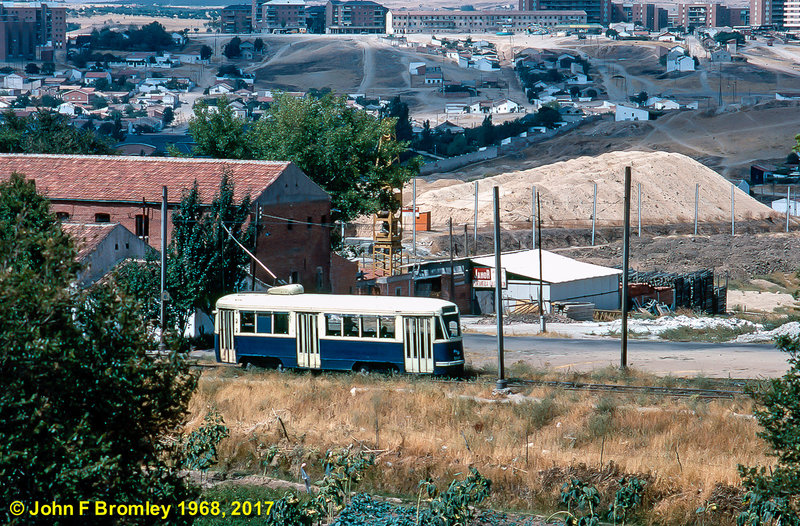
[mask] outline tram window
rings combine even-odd
[[[342,318],[343,332],[343,336],[348,337],[359,337],[359,320],[357,316],[351,315],[343,315]]]
[[[274,313],[273,318],[274,334],[289,334],[289,313]]]
[[[362,326],[362,338],[378,338],[378,316],[363,316],[361,320]]]
[[[256,332],[260,334],[272,334],[272,317],[271,313],[257,313],[256,318]]]
[[[240,314],[240,333],[255,333],[255,313],[251,311],[241,311]]]
[[[341,320],[341,316],[338,314],[325,314],[326,326],[326,336],[341,336],[341,329],[342,325]]]
[[[459,319],[458,315],[454,313],[455,314],[445,314],[443,317],[444,323],[447,330],[450,338],[458,337],[460,334]]]
[[[395,335],[395,317],[380,317],[379,321],[379,325],[380,333],[379,331],[380,338],[394,339]]]
[[[440,340],[445,339],[443,331],[443,323],[441,319],[442,318],[437,317],[434,322],[435,328],[435,338],[436,340]]]

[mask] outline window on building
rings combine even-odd
[[[106,213],[96,213],[95,216],[95,222],[98,223],[109,223],[110,221],[110,214]]]
[[[135,235],[140,238],[149,237],[149,217],[143,214],[135,215]]]
[[[307,229],[311,229],[311,228],[313,225],[313,217],[309,216],[307,218]]]
[[[70,218],[70,214],[67,212],[56,212],[56,216],[57,220],[64,222],[64,221],[68,221]]]

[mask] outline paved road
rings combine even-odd
[[[646,340],[629,340],[628,351],[628,366],[661,375],[725,377],[740,378],[773,377],[782,375],[787,369],[786,357],[771,344],[719,344],[684,342],[667,342]],[[620,363],[620,341],[616,339],[564,339],[520,336],[505,338],[504,345],[506,352],[505,362],[507,366],[519,361],[525,361],[536,367],[545,367],[561,370],[573,370],[586,371]],[[479,334],[464,334],[464,345],[467,357],[475,365],[496,363],[496,336]]]

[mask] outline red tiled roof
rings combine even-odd
[[[235,200],[240,201],[246,194],[256,200],[292,163],[279,161],[247,161],[220,159],[160,158],[129,156],[40,155],[36,154],[0,154],[0,180],[6,180],[14,171],[35,180],[37,189],[52,200],[75,200],[129,202],[141,203],[143,199],[151,203],[160,203],[162,194],[162,186],[167,185],[170,203],[178,203],[183,192],[188,190],[197,182],[201,200],[208,204],[218,192],[222,174],[226,169],[234,185]]]
[[[99,245],[120,223],[79,223],[65,222],[61,225],[63,231],[73,239],[78,250],[77,257],[78,261],[81,261],[94,251]]]

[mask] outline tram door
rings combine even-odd
[[[318,331],[318,314],[306,313],[297,313],[297,320],[296,329],[297,357],[298,367],[311,368],[320,368],[319,338]]]
[[[433,318],[427,317],[403,317],[404,331],[404,340],[405,368],[406,372],[421,373],[433,373],[433,363],[432,326]]]
[[[235,321],[236,315],[235,311],[221,309],[219,312],[219,336],[220,358],[221,362],[226,363],[237,363],[234,339]]]

